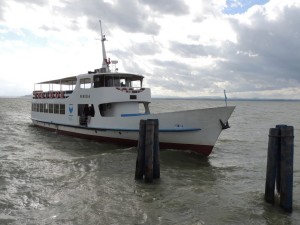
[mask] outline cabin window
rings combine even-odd
[[[105,77],[103,76],[95,75],[94,78],[94,88],[103,87],[104,87],[105,79]]]
[[[44,103],[44,113],[48,113],[48,104],[46,103]]]
[[[112,108],[113,107],[111,103],[106,103],[108,104],[102,104],[98,105],[98,106],[100,113],[100,114],[102,117],[109,116],[110,112]]]
[[[92,84],[91,82],[91,78],[82,78],[84,79],[80,79],[80,88],[84,89],[88,89],[91,88]]]
[[[32,111],[36,111],[36,103],[32,103]]]
[[[65,114],[65,104],[60,104],[60,114]]]
[[[142,87],[141,82],[142,81],[132,81],[132,85],[131,83],[132,87]]]
[[[100,114],[103,118],[105,115],[105,113],[107,109],[107,104],[100,104],[99,107]]]
[[[49,113],[53,113],[53,104],[49,104]]]
[[[55,114],[59,114],[59,104],[54,104],[54,112]]]
[[[40,112],[41,112],[45,111],[43,109],[43,104],[41,102],[40,107]]]
[[[127,82],[126,84],[126,79],[125,78],[121,78],[120,81],[120,86],[123,87],[129,86]]]
[[[112,87],[114,83],[113,78],[111,77],[106,77],[105,82],[105,86],[108,87]]]
[[[37,112],[37,104],[35,103],[33,103],[33,111]]]
[[[93,86],[94,88],[105,87],[141,87],[142,85],[142,78],[129,77],[131,76],[129,75],[116,74],[114,75],[94,75],[93,80]]]

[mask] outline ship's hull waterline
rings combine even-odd
[[[108,142],[126,146],[137,146],[139,134],[139,121],[142,119],[159,119],[159,140],[161,149],[172,149],[185,150],[199,153],[206,156],[210,154],[222,130],[222,126],[220,120],[225,123],[227,122],[235,107],[218,107],[214,108],[192,110],[166,113],[154,114],[124,118],[119,119],[129,126],[123,127],[112,126],[114,127],[105,126],[111,122],[107,121],[103,121],[104,126],[78,126],[67,124],[62,124],[36,118],[32,118],[33,124],[47,129],[56,131],[57,133],[102,142]]]

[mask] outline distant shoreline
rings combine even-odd
[[[201,100],[218,101],[224,101],[224,98],[219,97],[214,98],[206,97],[190,97],[192,98],[184,97],[152,97],[153,100]],[[285,101],[292,102],[299,102],[300,100],[300,99],[263,99],[264,98],[260,99],[254,98],[253,99],[249,98],[227,98],[228,103],[229,102],[234,101],[276,101],[276,102],[280,101],[285,102]]]

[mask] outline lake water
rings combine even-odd
[[[61,135],[32,126],[30,118],[30,99],[0,99],[0,224],[135,224],[262,224],[299,224],[300,218],[300,144],[299,140],[300,130],[300,102],[272,101],[230,101],[229,104],[237,106],[229,122],[232,127],[222,133],[211,155],[207,158],[191,153],[169,150],[161,150],[161,179],[150,184],[134,180],[136,153],[136,147],[126,148],[112,144],[99,143]],[[264,195],[269,128],[273,127],[277,124],[294,125],[295,139],[293,213],[286,213],[277,205],[273,206],[264,202]],[[154,100],[151,104],[152,112],[158,112],[218,106],[224,106],[224,101],[196,100]]]

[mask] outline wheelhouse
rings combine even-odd
[[[107,73],[105,74],[99,74],[93,75],[93,82],[92,86],[95,88],[108,87],[119,87],[138,88],[142,88],[143,76],[133,74],[121,73]]]

